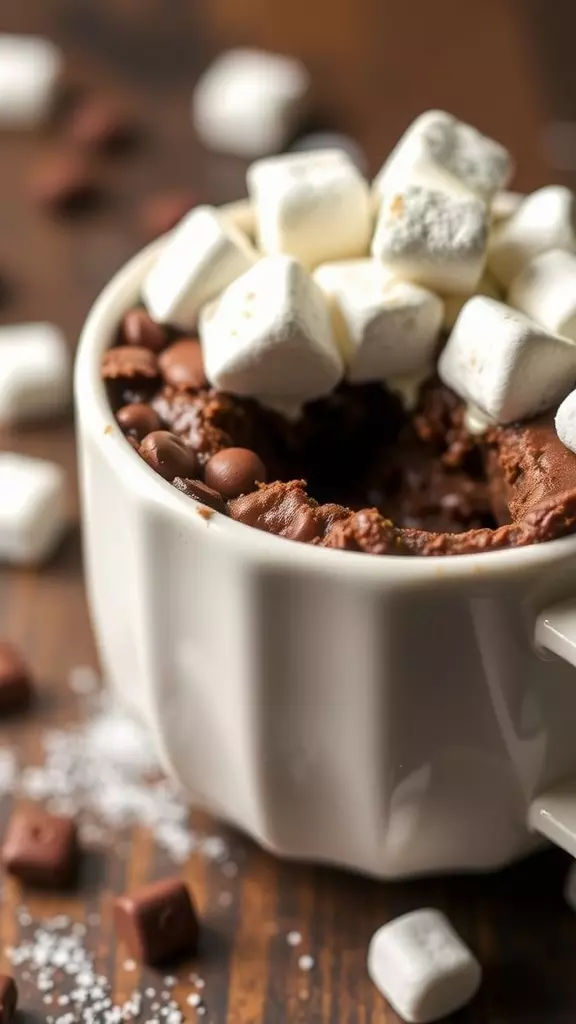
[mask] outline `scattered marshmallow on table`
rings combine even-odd
[[[454,930],[447,918],[438,910],[425,908],[408,913],[386,924],[375,933],[370,943],[368,955],[368,971],[373,982],[400,1016],[412,1024],[427,1024],[453,1013],[471,1000],[480,986],[482,975],[480,964]]]
[[[475,296],[466,303],[454,327],[439,361],[438,370],[442,381],[455,392],[499,423],[508,423],[537,415],[564,397],[576,384],[576,345],[569,340],[548,332],[523,314],[502,303],[483,296]]]
[[[527,265],[512,281],[508,295],[508,300],[511,305],[525,313],[546,329],[565,336],[576,342],[576,255],[562,250],[552,250],[537,257]]]
[[[325,263],[314,271],[313,277],[326,298],[331,313],[334,333],[346,365],[348,379],[355,383],[398,377],[415,373],[431,366],[443,316],[443,302],[434,294],[414,284],[397,280],[382,265],[371,259]]]
[[[567,187],[551,185],[540,189],[526,197],[514,214],[500,225],[496,225],[489,241],[487,262],[489,269],[499,282],[507,287],[524,266],[536,256],[552,249],[576,251],[576,207],[574,194]]]
[[[511,177],[513,169],[511,157],[505,147],[481,133],[475,128],[442,111],[432,110],[419,116],[408,128],[386,161],[374,182],[374,189],[383,196],[409,184],[420,184],[428,187],[453,190],[459,188],[470,190],[485,201],[489,201],[496,192],[505,188]]]
[[[372,223],[371,198],[367,183],[346,154],[339,150],[322,150],[313,152],[290,154],[255,162],[249,169],[247,177],[248,189],[256,211],[258,241],[260,249],[268,255],[286,253],[296,258],[309,270],[323,262],[365,256],[368,252]]]
[[[472,293],[479,281],[484,267],[488,222],[488,212],[486,204],[470,193],[466,194],[410,185],[399,191],[387,193],[382,203],[372,244],[372,254],[398,277],[447,294]]]
[[[149,313],[156,322],[177,326],[185,330],[195,328],[200,308],[257,261],[258,255],[242,232],[211,206],[199,206],[189,213],[167,238],[158,258],[144,280],[142,296]]]
[[[192,102],[192,119],[198,135],[209,148],[251,158],[279,152],[289,140],[301,115],[306,102],[310,82],[308,73],[300,61],[288,57],[250,49],[234,49],[219,55],[199,80],[194,91]]]
[[[444,310],[443,327],[446,330],[451,330],[464,306],[472,295],[443,295]],[[499,300],[502,298],[502,294],[496,282],[489,273],[485,270],[475,290],[474,294],[484,295]]]
[[[37,564],[49,556],[55,549],[64,532],[65,524],[65,475],[60,466],[48,461],[2,451],[0,458],[0,561],[15,564]]]
[[[343,376],[343,364],[332,333],[328,311],[319,288],[298,261],[285,254],[263,259],[227,289],[218,300],[203,309],[200,319],[200,335],[207,377],[216,388],[236,394],[257,398],[264,404],[296,413],[304,402],[329,393]]]
[[[555,421],[556,433],[563,444],[572,451],[576,453],[576,391],[572,391],[564,400],[559,407],[556,414]],[[576,910],[576,876],[574,882],[574,901]]]
[[[0,423],[15,423],[48,417],[63,411],[70,401],[70,352],[61,331],[51,324],[40,322],[0,326]]]
[[[61,73],[63,62],[60,51],[52,42],[41,37],[0,34],[0,126],[32,128],[43,121],[50,112]]]

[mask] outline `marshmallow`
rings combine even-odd
[[[471,194],[435,190],[419,186],[408,186],[401,191],[388,193],[384,198],[377,221],[372,247],[372,255],[381,262],[396,276],[447,294],[473,292],[482,274],[485,256],[488,211],[484,203]]]
[[[292,134],[301,115],[309,88],[309,74],[300,62],[290,58],[249,49],[236,49],[224,53],[217,57],[197,83],[192,100],[192,119],[198,135],[209,148],[249,158],[254,158],[282,150]]]
[[[569,869],[565,882],[564,891],[564,898],[569,907],[576,912],[576,863],[573,863]]]
[[[323,262],[367,255],[372,227],[371,201],[368,185],[345,153],[339,150],[323,150],[314,152],[291,154],[256,162],[248,170],[248,188],[256,210],[259,246],[267,254],[288,253],[310,269]]]
[[[471,126],[442,111],[432,110],[421,115],[413,122],[397,144],[374,181],[374,189],[384,196],[410,184],[452,191],[459,188],[469,190],[488,202],[497,190],[505,188],[513,171],[511,156],[506,149]]]
[[[65,476],[63,470],[52,462],[6,452],[1,452],[0,460],[0,561],[16,564],[36,564],[48,557],[54,550],[63,533],[65,524]]]
[[[538,256],[530,263],[513,279],[508,296],[509,304],[529,315],[542,326],[551,331],[565,336],[576,342],[576,255],[560,250],[552,250]]]
[[[281,255],[263,259],[226,290],[218,300],[202,310],[200,321],[200,335],[207,377],[216,388],[236,394],[253,397],[293,416],[306,401],[329,393],[343,376],[343,364],[332,334],[328,312],[319,289],[299,263],[289,256]]]
[[[47,417],[59,413],[68,405],[70,398],[70,353],[64,337],[58,328],[48,323],[31,323],[27,324],[0,326],[0,423],[15,423]]]
[[[224,220],[226,224],[230,224],[245,235],[253,243],[256,233],[256,226],[255,213],[253,207],[248,200],[241,200],[225,204],[219,208],[219,214]]]
[[[169,235],[156,262],[145,278],[142,291],[142,297],[152,318],[157,322],[171,324],[185,330],[195,328],[199,311],[205,303],[213,298],[257,261],[258,255],[241,232],[228,220],[210,206],[200,206],[191,211]]]
[[[61,53],[53,43],[41,37],[0,34],[0,125],[19,127],[34,127],[43,121],[50,111],[63,63]]]
[[[416,285],[398,280],[373,259],[322,264],[312,275],[325,297],[331,313],[334,333],[346,365],[348,379],[355,383],[378,380],[415,374],[431,365],[442,320],[443,309],[441,300],[434,294]]]
[[[451,330],[464,306],[471,296],[461,295],[442,296],[444,307],[444,313],[443,326],[444,330]],[[496,282],[486,270],[485,270],[475,290],[475,294],[484,295],[492,298],[499,299],[503,298]]]
[[[563,444],[572,451],[576,453],[576,391],[572,391],[564,400],[559,407],[556,414],[555,421],[556,433]],[[576,892],[576,880],[575,882],[575,894]],[[575,910],[576,908],[576,896],[575,898]]]
[[[439,361],[438,369],[441,380],[463,398],[500,423],[507,423],[535,416],[565,396],[576,383],[576,345],[564,338],[547,332],[523,314],[493,299],[477,296],[468,301],[461,312]]]
[[[489,240],[488,253],[488,267],[498,281],[507,287],[524,266],[536,256],[552,249],[576,250],[576,211],[574,194],[565,186],[547,186],[526,197],[514,215],[496,227]]]
[[[454,930],[444,914],[434,909],[421,909],[404,915],[384,925],[372,937],[368,953],[368,971],[373,982],[400,1016],[413,1024],[427,1024],[453,1013],[471,1000],[480,986],[482,974],[480,964]]]
[[[492,201],[490,211],[493,224],[501,222],[508,219],[515,214],[525,199],[527,195],[514,191],[504,190],[496,193]]]

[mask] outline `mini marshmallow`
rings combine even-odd
[[[309,88],[309,74],[298,60],[250,49],[236,49],[224,53],[217,57],[200,79],[194,91],[192,102],[192,119],[198,135],[209,148],[249,158],[254,158],[278,152],[284,148],[301,116]]]
[[[444,914],[434,909],[421,909],[406,914],[382,926],[371,939],[368,955],[368,971],[373,982],[400,1016],[412,1024],[427,1024],[453,1013],[471,1000],[480,986],[482,975],[480,964],[454,930]]]
[[[576,383],[576,345],[567,339],[547,332],[522,313],[490,298],[477,296],[468,301],[461,312],[439,361],[438,369],[441,380],[463,398],[500,423],[507,423],[535,416],[565,396]]]
[[[377,221],[372,247],[372,255],[384,264],[395,276],[447,294],[458,293],[471,294],[475,289],[483,270],[487,236],[488,215],[487,206],[473,195],[435,190],[418,186],[409,186],[402,191],[390,193],[384,198]]]
[[[443,328],[448,331],[451,330],[464,306],[471,296],[461,295],[448,295],[443,297],[444,309]],[[493,298],[498,299],[502,298],[501,292],[496,282],[486,270],[485,270],[475,290],[475,294],[484,295]]]
[[[230,224],[243,233],[253,243],[256,233],[256,222],[255,213],[253,207],[248,200],[241,200],[225,204],[219,208],[219,214],[224,220],[226,224]]]
[[[63,411],[70,401],[70,353],[64,337],[58,328],[48,323],[28,323],[26,324],[0,326],[0,423],[15,423],[48,417]]]
[[[322,264],[312,276],[324,294],[331,313],[334,333],[346,365],[348,379],[355,383],[381,380],[415,374],[431,366],[442,320],[443,308],[441,300],[434,294],[416,285],[398,280],[373,259]]]
[[[560,440],[567,448],[576,453],[576,391],[572,391],[564,400],[559,407],[556,414],[555,421],[556,432]],[[576,908],[576,879],[575,881],[575,910]]]
[[[343,364],[332,334],[328,312],[318,287],[298,262],[289,256],[281,255],[263,259],[226,290],[218,300],[203,309],[200,319],[200,335],[207,377],[216,388],[236,394],[254,397],[293,416],[304,402],[331,392],[343,375]]]
[[[191,211],[169,235],[156,262],[145,278],[142,291],[142,297],[150,314],[155,321],[173,325],[186,330],[195,328],[200,308],[241,275],[258,260],[258,255],[241,231],[212,207],[200,206]]]
[[[508,296],[509,303],[529,316],[542,326],[551,331],[565,336],[576,342],[576,255],[560,250],[551,250],[535,258],[513,279]]]
[[[488,267],[498,281],[507,287],[524,266],[536,256],[552,249],[576,251],[576,210],[574,194],[565,186],[546,186],[526,197],[514,215],[496,227],[490,237],[488,249]]]
[[[411,184],[437,189],[468,189],[484,200],[488,202],[498,190],[505,188],[512,175],[513,168],[510,154],[502,145],[486,136],[473,127],[442,111],[432,110],[421,115],[413,122],[397,144],[374,181],[374,189],[383,196]]]
[[[63,60],[59,49],[48,40],[40,37],[0,34],[0,125],[12,127],[34,127],[43,121],[49,113],[62,69]]]
[[[576,863],[573,863],[569,869],[566,877],[564,889],[564,898],[569,907],[574,911],[576,911]]]
[[[492,222],[494,224],[507,220],[516,213],[524,201],[527,196],[523,193],[507,190],[503,190],[496,193],[492,200],[490,209]]]
[[[0,460],[0,561],[16,564],[37,564],[49,556],[55,549],[63,533],[65,525],[65,476],[63,470],[52,462],[6,452],[1,452]]]
[[[249,168],[247,177],[249,193],[255,205],[260,250],[268,254],[288,253],[310,269],[323,262],[367,255],[372,227],[371,200],[367,183],[345,153],[339,150],[323,150],[307,153],[289,154],[257,162]]]

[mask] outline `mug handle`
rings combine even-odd
[[[556,785],[533,800],[528,811],[527,823],[530,830],[538,832],[572,855],[576,858],[576,778],[571,778]],[[576,599],[572,599],[545,610],[538,616],[535,628],[535,644],[545,656],[548,651],[562,658],[576,668]]]

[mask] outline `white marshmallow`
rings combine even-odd
[[[251,243],[253,243],[256,235],[256,221],[254,209],[248,200],[239,200],[239,201],[227,203],[219,207],[219,214],[224,220],[226,224],[230,224],[247,236]]]
[[[26,324],[0,326],[0,423],[15,423],[48,417],[63,411],[70,401],[70,353],[64,337],[58,328],[48,323],[30,323]]]
[[[253,397],[292,416],[306,401],[329,393],[343,376],[343,364],[332,334],[328,312],[319,289],[300,264],[289,256],[266,257],[230,286],[217,301],[201,310],[200,333],[207,377],[216,388],[236,394]]]
[[[501,222],[508,219],[515,214],[527,196],[523,193],[507,190],[503,190],[496,193],[491,203],[491,218],[493,224]]]
[[[12,127],[33,127],[41,123],[50,111],[63,63],[61,53],[53,43],[41,37],[0,34],[0,125]]]
[[[504,147],[469,125],[442,111],[432,110],[421,115],[413,122],[397,144],[374,181],[374,189],[384,196],[410,184],[419,184],[429,188],[454,190],[458,188],[468,189],[484,200],[490,200],[497,190],[504,188],[510,179],[513,168],[510,155]]]
[[[348,379],[356,383],[406,376],[420,372],[431,365],[442,320],[442,302],[436,295],[416,285],[399,281],[373,259],[322,264],[312,275],[326,298],[331,314],[334,333],[346,365]]]
[[[371,231],[371,201],[368,185],[345,153],[339,150],[324,150],[314,152],[290,154],[257,162],[249,168],[247,180],[249,192],[256,209],[259,246],[266,254],[288,253],[310,269],[323,262],[367,255]]]
[[[564,889],[564,897],[567,904],[572,910],[576,911],[576,863],[573,863],[569,869],[566,877]]]
[[[552,250],[538,256],[531,262],[513,279],[508,296],[509,303],[533,318],[538,323],[547,329],[576,341],[576,255],[560,250]]]
[[[480,965],[472,953],[456,933],[444,914],[434,909],[421,909],[404,915],[382,926],[371,939],[368,955],[368,971],[373,982],[400,1016],[413,1024],[426,1024],[440,1019],[456,1011],[471,1000],[480,986],[482,973]]]
[[[521,269],[536,256],[551,249],[576,250],[576,208],[574,194],[565,186],[546,186],[526,197],[514,215],[496,227],[490,237],[488,249],[488,268],[502,285],[508,286]]]
[[[198,135],[209,148],[249,158],[254,158],[282,150],[292,134],[303,110],[309,88],[309,74],[299,61],[287,57],[249,49],[235,49],[224,53],[217,57],[200,79],[194,91],[192,101],[192,119]]]
[[[470,193],[447,192],[418,186],[409,186],[401,191],[388,193],[382,203],[372,244],[372,254],[396,276],[447,294],[473,292],[482,274],[486,248],[488,213],[486,205]]]
[[[556,433],[563,444],[572,451],[576,453],[576,391],[572,391],[564,400],[559,407],[556,414],[555,421]],[[575,882],[575,910],[576,908],[576,880]]]
[[[65,525],[65,476],[63,470],[52,462],[11,453],[3,452],[0,457],[0,561],[16,564],[36,564],[48,557],[54,550],[63,533]]]
[[[153,319],[158,322],[172,324],[185,330],[195,328],[200,308],[257,261],[258,255],[241,232],[210,206],[200,206],[188,213],[168,237],[156,262],[145,278],[142,291],[143,299]]]
[[[450,295],[442,297],[444,305],[444,313],[443,326],[444,330],[451,330],[466,303],[472,295]],[[475,290],[475,294],[483,295],[500,300],[503,296],[497,284],[490,274],[485,270]]]
[[[523,314],[488,297],[475,296],[465,305],[456,323],[440,359],[438,368],[441,379],[460,396],[500,423],[507,423],[537,415],[567,394],[576,381],[576,345],[568,340],[547,332]]]

